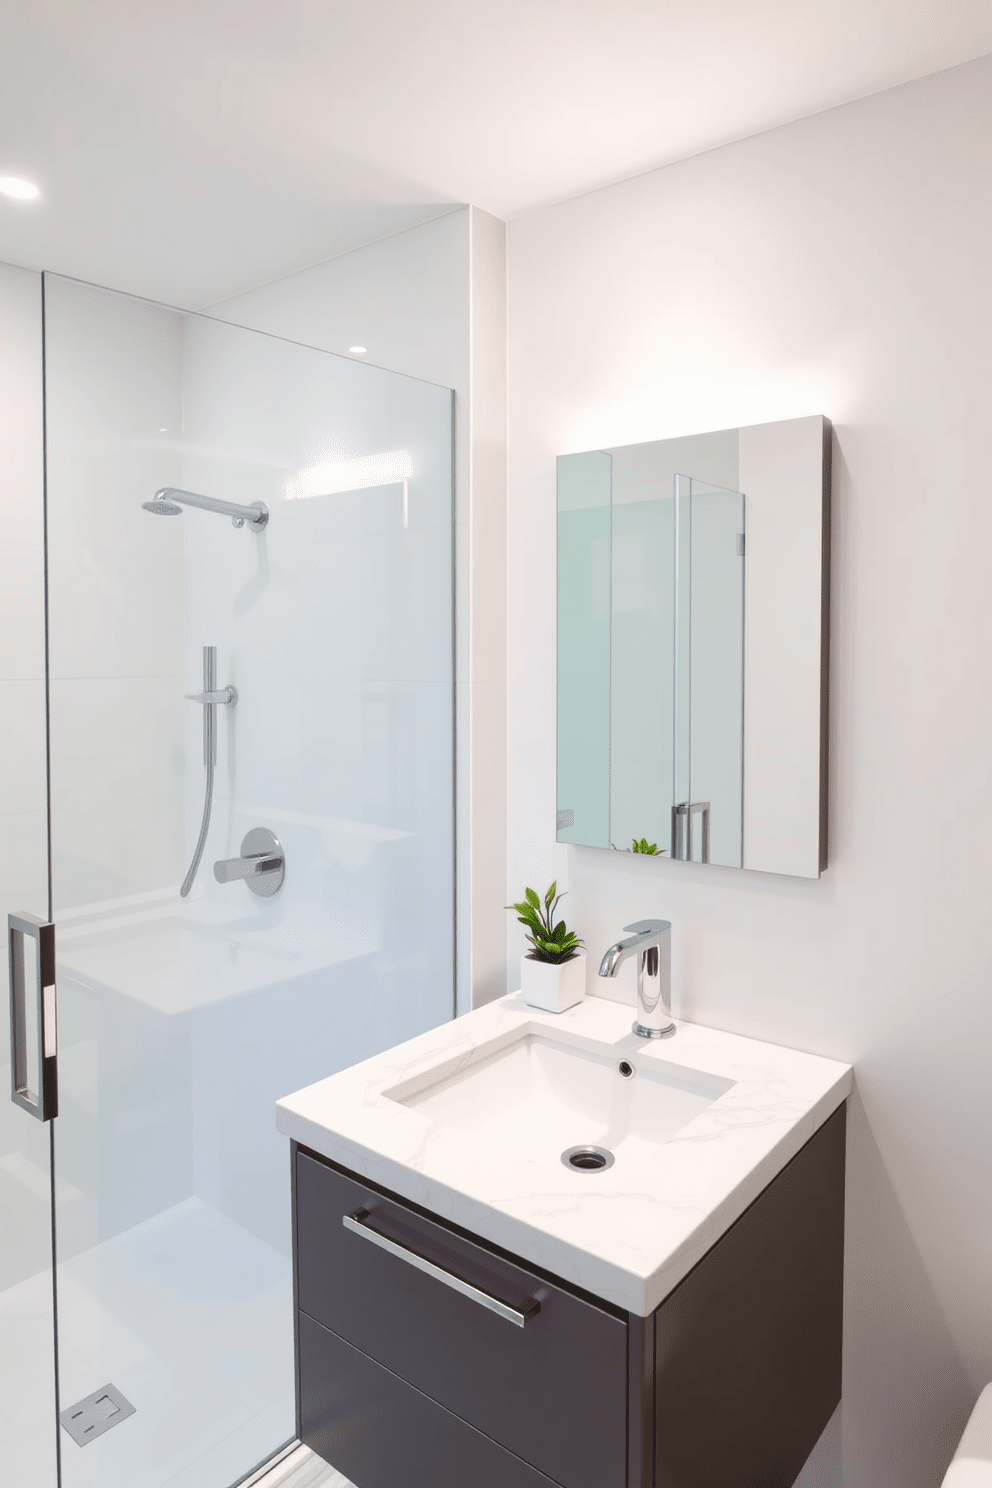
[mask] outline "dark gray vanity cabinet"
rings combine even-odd
[[[649,1318],[630,1316],[431,1216],[302,1147],[293,1146],[299,1436],[361,1488],[790,1488],[840,1398],[845,1110],[841,1106]]]

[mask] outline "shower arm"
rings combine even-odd
[[[229,516],[236,527],[247,526],[258,533],[264,529],[269,519],[269,511],[265,503],[260,502],[244,505],[171,487],[163,487],[155,492],[155,501],[173,502]]]

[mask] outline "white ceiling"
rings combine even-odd
[[[0,260],[58,270],[183,305],[202,306],[470,201],[506,218],[992,51],[992,0],[87,0],[0,0],[0,174],[24,175],[40,184],[44,197],[34,205],[0,198]]]

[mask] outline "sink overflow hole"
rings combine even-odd
[[[635,1073],[634,1067],[626,1060],[621,1060],[618,1065],[618,1072],[623,1078],[628,1079],[632,1077]]]
[[[561,1156],[562,1163],[573,1170],[581,1172],[598,1172],[610,1167],[614,1162],[614,1155],[605,1148],[584,1145],[568,1148]]]

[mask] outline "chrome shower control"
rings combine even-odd
[[[279,840],[269,829],[258,827],[250,830],[242,839],[240,857],[214,862],[214,877],[220,883],[243,880],[254,894],[264,897],[271,897],[281,888],[285,875],[285,857]]]

